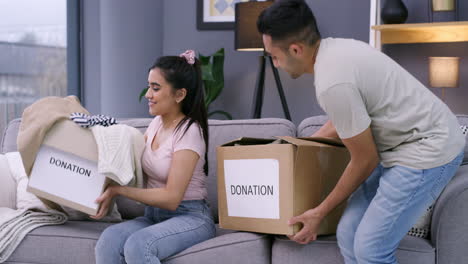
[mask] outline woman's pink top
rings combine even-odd
[[[143,170],[148,177],[147,182],[147,188],[160,188],[165,187],[170,170],[173,154],[180,150],[191,150],[198,154],[199,158],[192,176],[184,196],[183,200],[195,200],[206,199],[207,193],[205,182],[207,177],[204,172],[203,168],[205,161],[205,155],[206,149],[201,128],[195,121],[184,134],[188,121],[184,124],[164,142],[161,142],[159,147],[153,152],[151,145],[155,136],[162,125],[161,117],[157,116],[152,121],[144,134],[147,137],[145,149],[142,158],[142,164]]]

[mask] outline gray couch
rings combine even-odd
[[[218,227],[216,237],[185,250],[165,260],[164,263],[225,263],[343,263],[334,236],[323,236],[316,241],[307,245],[300,245],[290,241],[283,236],[276,236],[219,229]],[[462,166],[436,203],[432,220],[431,238],[427,240],[408,236],[402,241],[397,251],[397,256],[400,263],[468,263],[464,250],[468,249],[468,225],[464,224],[468,216],[468,205],[464,202],[468,200],[468,165]],[[94,263],[94,246],[100,234],[110,223],[86,221],[70,221],[63,225],[42,227],[30,232],[6,263]],[[208,189],[210,205],[217,220],[217,189],[215,149],[218,145],[241,136],[258,137],[289,136],[308,136],[318,129],[327,119],[323,115],[306,119],[297,127],[285,119],[266,119],[225,121],[209,120],[210,136]],[[0,147],[2,153],[16,150],[16,138],[20,120],[12,120],[5,131]],[[143,214],[143,206],[124,198],[118,198],[117,205],[124,219],[130,219]],[[151,119],[129,119],[121,121],[144,131]],[[468,124],[468,116],[459,116],[460,124]]]

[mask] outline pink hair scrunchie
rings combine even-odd
[[[195,52],[192,50],[186,50],[186,51],[178,56],[183,57],[186,59],[186,60],[188,64],[193,65],[195,62]]]

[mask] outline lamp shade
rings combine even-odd
[[[459,57],[429,57],[429,82],[431,87],[437,87],[444,88],[457,87],[459,80]]]
[[[262,35],[258,32],[256,23],[259,16],[261,12],[273,3],[273,1],[262,1],[260,2],[240,2],[236,4],[235,9],[235,49],[239,51],[263,51],[263,46]]]
[[[432,0],[432,10],[435,11],[454,11],[455,9],[455,1],[457,0]]]

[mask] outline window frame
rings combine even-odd
[[[75,0],[73,1],[67,1],[67,5],[66,9],[67,15],[67,95],[76,95],[83,103],[82,74],[82,51],[81,53],[82,45],[81,33],[82,27],[82,0]]]

